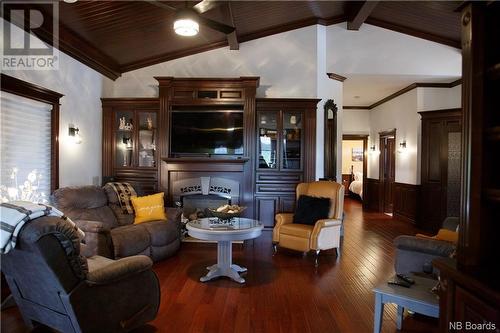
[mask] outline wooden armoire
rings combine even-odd
[[[451,216],[458,217],[460,212],[460,180],[461,158],[461,109],[448,109],[443,110],[420,112],[422,118],[421,165],[421,210],[416,222],[420,228],[433,232],[437,231],[446,217]]]

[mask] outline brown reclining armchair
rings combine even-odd
[[[87,259],[80,254],[80,240],[74,228],[66,221],[56,217],[41,217],[26,224],[19,233],[16,248],[2,256],[2,270],[26,324],[30,327],[42,324],[62,332],[88,332],[105,333],[127,332],[154,319],[157,313],[160,301],[159,283],[155,273],[151,270],[152,262],[150,258],[142,255],[113,260],[104,257],[96,256]]]
[[[311,250],[316,251],[316,265],[317,263],[317,258],[321,250],[325,250],[335,248],[337,253],[340,246],[340,237],[342,233],[343,204],[344,200],[344,189],[343,185],[329,181],[318,181],[309,183],[302,183],[297,186],[296,193],[297,200],[302,195],[330,198],[330,209],[328,218],[317,221],[314,226],[302,224],[293,223],[293,213],[280,213],[275,216],[276,223],[273,232],[273,241],[275,252],[277,244],[281,247],[303,252],[307,252]]]

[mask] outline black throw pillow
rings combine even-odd
[[[314,225],[318,220],[323,219],[327,219],[329,214],[331,200],[328,198],[316,197],[301,195],[298,200],[296,209],[293,220],[293,223],[310,225]]]

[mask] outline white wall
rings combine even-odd
[[[30,70],[2,71],[6,74],[60,93],[64,94],[60,101],[60,134],[59,157],[60,168],[59,172],[60,186],[81,185],[92,184],[93,177],[101,177],[101,145],[102,121],[100,97],[102,96],[105,82],[109,85],[113,82],[100,74],[65,54],[60,51],[59,56],[59,69],[54,71]],[[68,123],[72,123],[79,127],[83,142],[79,145],[70,143],[68,139]],[[11,29],[20,29],[15,26]],[[4,22],[1,20],[2,28]]]
[[[260,76],[260,86],[257,93],[258,97],[316,97],[317,93],[316,79],[317,67],[317,29],[315,25],[254,40],[240,44],[240,50],[232,51],[225,47],[154,65],[125,73],[114,82],[112,95],[105,97],[154,97],[158,96],[156,76],[195,77],[223,77]]]
[[[343,113],[342,130],[342,134],[370,134],[370,110],[364,109],[344,109]]]
[[[417,88],[417,107],[418,111],[430,111],[443,109],[460,108],[461,106],[461,90],[462,86],[460,85],[451,88],[431,88],[423,87]]]
[[[421,134],[421,118],[418,112],[461,107],[461,86],[457,86],[452,88],[420,88],[414,89],[387,102],[378,106],[370,111],[370,137],[369,146],[376,145],[376,153],[369,152],[368,165],[368,178],[379,179],[379,132],[396,129],[396,150],[401,142],[406,140],[407,150],[403,153],[396,152],[396,168],[395,172],[396,182],[411,184],[420,184]]]
[[[458,49],[368,24],[363,24],[358,31],[346,30],[345,23],[327,26],[328,46],[329,50],[327,68],[331,71],[341,74],[352,74],[413,75],[421,75],[452,77],[460,76],[461,70],[461,51]]]
[[[395,174],[396,182],[411,184],[419,184],[420,179],[417,154],[418,150],[420,131],[420,118],[417,112],[417,89],[412,90],[376,107],[370,111],[370,123],[371,125],[369,146],[375,145],[377,153],[379,150],[379,132],[391,130],[396,128],[396,149],[401,141],[406,140],[407,148],[407,152],[403,154],[396,153],[395,167]],[[368,178],[379,179],[379,154],[370,152],[368,163]]]
[[[316,178],[318,179],[324,176],[324,126],[325,128],[324,120],[325,116],[324,111],[324,105],[328,99],[333,99],[337,107],[337,155],[336,159],[338,164],[336,172],[336,179],[341,180],[342,171],[340,167],[342,164],[342,133],[341,129],[343,121],[343,83],[336,80],[330,79],[327,75],[327,70],[326,66],[327,60],[327,30],[325,26],[317,25],[317,70],[316,74],[317,80],[317,97],[322,100],[318,103],[317,116],[317,125],[316,132],[317,136],[316,153]]]

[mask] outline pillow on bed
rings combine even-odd
[[[363,179],[363,173],[361,172],[354,172],[354,180],[357,181],[362,181]]]

